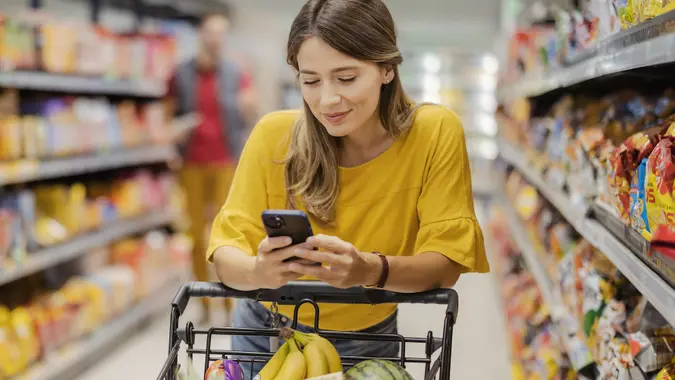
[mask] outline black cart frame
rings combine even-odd
[[[398,357],[359,357],[343,356],[342,360],[345,367],[349,367],[361,361],[371,359],[383,359],[398,363],[404,367],[410,363],[425,365],[425,380],[449,380],[450,376],[453,329],[457,317],[458,309],[458,295],[453,289],[445,289],[409,294],[362,288],[337,289],[321,282],[292,282],[278,289],[270,290],[239,291],[225,286],[220,283],[198,282],[187,283],[180,288],[172,303],[171,309],[169,339],[169,356],[156,380],[175,380],[175,376],[181,344],[185,342],[187,355],[191,359],[196,354],[205,356],[204,375],[211,362],[224,358],[231,358],[240,362],[253,363],[265,363],[274,353],[245,352],[232,350],[218,350],[210,348],[213,335],[278,336],[280,329],[212,328],[206,330],[195,329],[193,323],[188,321],[184,327],[179,327],[179,320],[185,311],[191,298],[241,298],[267,302],[276,302],[281,305],[295,305],[292,327],[297,326],[299,307],[305,304],[310,304],[315,308],[314,331],[328,339],[400,342],[400,351]],[[402,303],[447,305],[442,338],[435,338],[430,330],[426,337],[405,337],[399,334],[381,334],[327,331],[319,329],[319,303],[360,304]],[[425,344],[425,357],[413,357],[405,355],[407,344]],[[195,348],[195,336],[206,336],[206,348]],[[433,361],[432,356],[440,349],[440,355]]]

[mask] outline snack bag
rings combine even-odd
[[[639,0],[615,0],[615,5],[621,25],[621,29],[627,29],[637,24],[639,15],[638,8]]]
[[[651,240],[651,233],[646,208],[646,175],[647,159],[643,159],[638,167],[636,175],[633,176],[633,180],[631,184],[630,196],[631,204],[631,215],[630,219],[632,228],[638,232],[648,240]]]
[[[650,246],[649,258],[662,273],[675,284],[675,226],[671,224],[669,225],[661,225],[656,229],[654,231],[654,238]]]
[[[22,360],[20,351],[16,349],[17,344],[11,320],[11,312],[3,306],[0,306],[0,378],[8,378],[13,376],[20,372],[22,368],[21,366]]]
[[[627,223],[630,221],[630,183],[627,176],[628,172],[625,168],[625,152],[627,149],[624,144],[614,152],[609,160],[610,169],[608,177],[608,182],[613,202],[620,219]]]
[[[675,361],[663,368],[657,375],[655,379],[656,380],[675,380]]]
[[[674,150],[671,138],[664,138],[655,148],[649,158],[647,164],[647,206],[648,222],[653,231],[660,225],[675,224],[675,203],[673,199],[674,195],[675,171],[675,159],[673,156]]]
[[[641,332],[630,335],[629,340],[632,352],[635,362],[643,372],[648,373],[656,371],[662,368],[671,362],[675,355],[674,349],[675,345],[675,336],[671,335],[661,335],[657,334],[649,335]]]
[[[22,366],[26,366],[31,363],[35,362],[39,358],[40,346],[39,341],[33,329],[33,318],[28,310],[22,307],[18,307],[11,312],[11,318],[17,341],[17,345],[22,357]]]
[[[643,22],[667,12],[675,8],[675,3],[671,0],[643,0],[641,7],[640,17],[639,18],[641,22]]]

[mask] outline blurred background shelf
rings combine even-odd
[[[540,291],[550,311],[552,319],[556,328],[556,336],[562,343],[572,363],[572,366],[580,379],[587,379],[581,373],[593,372],[595,365],[588,360],[588,350],[583,346],[578,344],[578,340],[573,339],[567,328],[568,313],[564,304],[562,296],[549,277],[537,251],[526,234],[526,230],[511,202],[504,197],[500,200],[514,241],[519,248],[530,271],[534,276]]]
[[[163,312],[168,315],[171,302],[181,284],[182,271],[174,269],[154,292],[138,302],[128,310],[80,341],[69,344],[47,358],[44,362],[25,373],[20,379],[25,380],[73,380],[85,370],[98,362],[102,358],[106,357],[115,346],[122,343],[149,322],[151,318]],[[157,350],[164,350],[158,345]]]
[[[148,146],[101,153],[40,161],[30,160],[18,161],[7,164],[0,164],[0,186],[83,174],[132,166],[167,162],[176,156],[176,149],[170,145],[164,146]]]
[[[545,269],[540,260],[535,248],[530,241],[513,205],[507,200],[504,195],[500,203],[502,203],[506,218],[514,241],[519,248],[526,262],[527,266],[534,276],[541,292],[549,308],[553,313],[558,312],[563,308],[560,299],[555,293],[552,283]]]
[[[123,79],[112,79],[71,75],[62,75],[50,73],[23,71],[14,71],[12,72],[0,72],[0,87],[13,88],[28,90],[34,90],[86,94],[143,97],[159,97],[164,95],[166,91],[165,84],[155,81]]]
[[[88,251],[99,247],[103,247],[111,243],[128,236],[168,225],[175,219],[171,210],[165,210],[149,212],[145,215],[129,220],[120,220],[109,225],[105,225],[96,230],[80,236],[76,236],[69,240],[53,247],[45,248],[29,254],[25,262],[14,267],[0,270],[0,285],[6,284],[10,282],[87,254]]]

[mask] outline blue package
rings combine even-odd
[[[646,207],[646,172],[647,160],[645,157],[641,162],[637,169],[632,181],[630,189],[630,218],[632,227],[646,238],[650,238],[651,232],[649,226],[649,222]]]

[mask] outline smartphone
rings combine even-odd
[[[262,222],[269,237],[291,237],[292,241],[291,245],[295,245],[305,243],[307,239],[313,235],[312,228],[308,217],[304,212],[296,210],[267,210],[262,213]],[[285,261],[297,260],[300,258],[292,257]]]

